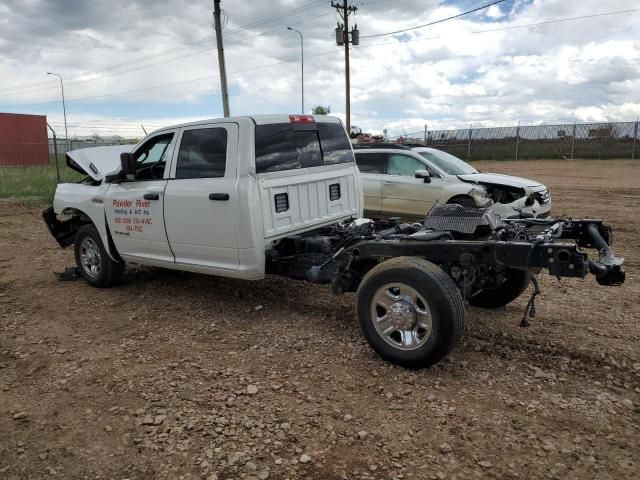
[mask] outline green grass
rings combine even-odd
[[[0,166],[0,199],[15,199],[28,202],[43,203],[48,203],[52,202],[56,187],[57,179],[54,155],[50,155],[50,163],[46,166]],[[61,183],[68,182],[75,182],[81,180],[84,176],[68,168],[64,161],[64,155],[59,155],[60,179]]]

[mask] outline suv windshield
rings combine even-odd
[[[416,151],[421,155],[447,174],[456,175],[474,174],[479,172],[464,161],[446,152],[437,150],[430,151]]]

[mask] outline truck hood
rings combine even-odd
[[[87,174],[95,180],[100,181],[106,176],[115,173],[120,170],[120,154],[126,152],[130,152],[134,145],[116,145],[112,146],[102,146],[75,150],[67,152],[66,157],[66,164],[72,169],[80,173]]]
[[[507,175],[490,173],[478,173],[476,174],[472,174],[458,175],[458,178],[463,181],[471,183],[500,185],[517,188],[544,187],[541,183],[525,178]]]

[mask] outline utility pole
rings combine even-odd
[[[223,105],[224,117],[230,117],[229,108],[228,93],[226,71],[222,35],[220,0],[214,0],[214,23],[216,35],[218,58]]]
[[[331,2],[331,6],[336,9],[338,13],[341,17],[344,23],[338,25],[335,30],[336,36],[336,42],[339,47],[344,45],[345,55],[345,97],[346,129],[348,134],[350,134],[351,123],[350,114],[350,74],[349,51],[349,44],[359,45],[359,32],[356,25],[349,33],[349,23],[348,18],[350,13],[356,13],[357,7],[348,5],[348,0],[343,0],[343,4]],[[351,39],[348,37],[351,33]]]

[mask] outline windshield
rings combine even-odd
[[[464,161],[446,152],[437,150],[430,151],[419,151],[417,152],[447,174],[456,175],[474,174],[479,172]]]

